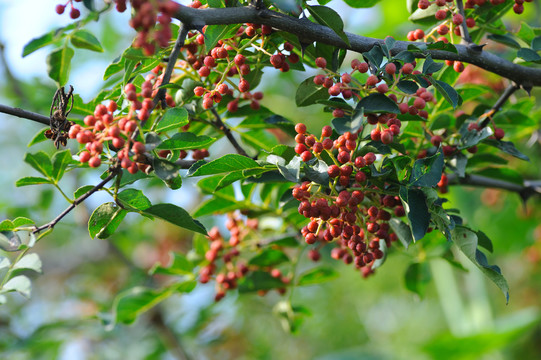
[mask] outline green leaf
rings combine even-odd
[[[541,60],[541,56],[535,51],[531,49],[527,48],[520,48],[517,53],[517,57],[524,59],[526,61],[533,61],[533,62]]]
[[[160,290],[156,290],[144,287],[136,287],[125,291],[119,294],[115,299],[113,305],[113,321],[110,325],[109,330],[116,323],[130,324],[134,322],[138,316],[149,310],[161,302],[177,292],[189,292],[193,290],[194,286],[194,281],[191,280],[175,284]]]
[[[541,36],[538,36],[531,40],[531,46],[532,50],[536,51],[540,51],[541,49]]]
[[[344,0],[344,2],[348,5],[353,8],[369,8],[374,6],[379,2],[382,0]]]
[[[53,167],[52,172],[52,176],[51,176],[55,183],[56,183],[62,178],[67,167],[72,161],[71,153],[69,149],[64,149],[66,150],[59,151],[54,154],[52,158],[52,165]]]
[[[14,223],[11,220],[7,219],[6,219],[1,222],[0,223],[0,231],[11,231],[15,229],[16,227]]]
[[[409,189],[405,187],[400,187],[400,196],[404,209],[409,220],[414,241],[420,240],[425,234],[429,226],[430,220],[430,216],[423,191],[416,189]]]
[[[89,191],[95,187],[92,185],[84,185],[86,186],[79,187],[74,193],[74,198],[76,199],[87,193]]]
[[[492,40],[497,42],[508,46],[513,48],[520,49],[521,47],[519,43],[512,37],[510,35],[490,34],[487,37]]]
[[[205,44],[208,51],[209,51],[215,47],[219,40],[226,39],[233,37],[236,33],[240,25],[238,24],[233,24],[229,25],[209,25],[206,29],[205,34],[204,32],[205,38]]]
[[[216,214],[223,214],[228,212],[239,208],[239,204],[235,201],[221,198],[212,198],[199,205],[199,207],[194,211],[193,216],[195,217],[199,217],[207,215]]]
[[[405,273],[405,285],[407,289],[417,294],[421,297],[423,297],[425,293],[426,285],[430,282],[431,278],[430,269],[428,263],[423,262],[421,263],[413,263],[409,265]]]
[[[535,37],[535,33],[534,31],[526,22],[522,21],[521,26],[519,30],[516,34],[516,36],[522,40],[527,43],[530,43]]]
[[[50,180],[45,178],[37,177],[24,177],[22,178],[17,180],[15,185],[18,187],[33,185],[46,184],[50,184],[54,183]]]
[[[34,154],[28,153],[25,154],[24,161],[30,165],[36,170],[48,178],[52,178],[53,168],[52,163],[50,158],[44,151],[40,151]]]
[[[428,54],[423,64],[422,74],[431,74],[436,72],[440,70],[444,65],[443,63],[438,63],[434,62],[431,56],[429,55]]]
[[[316,267],[305,272],[300,275],[297,283],[298,286],[303,286],[317,284],[331,280],[335,278],[339,275],[337,271],[332,268],[328,267]]]
[[[183,108],[179,108],[175,107],[176,108],[169,108],[165,113],[163,117],[158,124],[155,130],[157,132],[163,132],[175,129],[179,130],[178,129],[188,124],[189,123],[187,111]]]
[[[469,229],[458,225],[452,232],[452,240],[464,254],[471,261],[491,280],[502,290],[506,298],[507,303],[509,300],[509,288],[507,282],[503,276],[499,267],[494,265],[489,265],[485,256],[482,252],[478,250],[478,237],[476,233]]]
[[[344,25],[342,20],[339,14],[334,10],[328,7],[324,6],[314,5],[316,6],[307,6],[306,8],[319,24],[326,26],[333,30],[349,47],[349,40],[343,30]]]
[[[105,239],[114,232],[120,223],[126,215],[126,211],[117,206],[115,203],[109,202],[101,205],[94,210],[88,222],[88,229],[90,237],[93,238],[97,237],[101,239]]]
[[[150,215],[161,219],[183,228],[206,235],[207,235],[206,229],[199,221],[195,220],[190,216],[188,212],[182,208],[172,204],[157,204],[145,209],[144,214]]]
[[[149,270],[149,274],[179,275],[192,275],[195,266],[184,254],[180,253],[175,253],[171,252],[170,255],[171,260],[169,265],[165,266],[161,266],[158,262],[153,268]]]
[[[161,179],[166,182],[172,181],[174,179],[178,176],[178,172],[181,166],[174,163],[158,157],[154,157],[152,163],[154,170],[155,174]]]
[[[262,267],[271,266],[275,266],[283,262],[289,261],[289,258],[281,251],[276,249],[268,248],[262,252],[254,257],[249,261],[249,265],[262,266]]]
[[[49,77],[53,80],[60,86],[66,85],[69,75],[71,64],[71,60],[74,55],[74,50],[68,46],[64,46],[51,52],[47,57],[47,70]]]
[[[409,245],[414,241],[412,237],[412,230],[407,224],[400,220],[396,218],[390,218],[389,224],[391,228],[405,248],[408,249]]]
[[[456,54],[459,52],[458,51],[454,45],[448,42],[440,41],[436,41],[438,42],[427,44],[427,49],[432,50],[441,50],[451,52]]]
[[[229,154],[224,156],[203,165],[198,168],[189,176],[196,176],[211,175],[229,172],[249,169],[260,168],[261,166],[254,160],[248,157],[236,154]]]
[[[446,101],[452,105],[454,110],[460,103],[460,98],[458,94],[454,88],[445,82],[431,78],[431,80],[432,84],[439,93],[444,97]]]
[[[23,50],[22,57],[25,57],[41,48],[42,48],[53,43],[56,39],[53,31],[50,32],[45,34],[37,38],[32,39],[31,41],[24,46]]]
[[[357,105],[356,109],[364,108],[364,114],[371,113],[392,113],[399,114],[400,112],[398,105],[392,100],[384,94],[377,93],[373,93],[368,96],[361,99]]]
[[[425,158],[416,160],[413,166],[412,170],[412,174],[410,178],[410,185],[414,186],[431,187],[435,186],[440,180],[442,175],[444,163],[444,157],[441,151],[430,157]]]
[[[305,80],[301,83],[297,89],[295,97],[296,104],[298,107],[302,107],[314,104],[320,100],[327,100],[329,97],[328,90],[322,86],[317,85],[313,82],[314,76]]]
[[[9,268],[11,266],[11,262],[10,262],[9,258],[5,257],[0,257],[0,270]]]
[[[435,24],[440,21],[435,18],[435,13],[441,8],[433,3],[426,9],[422,9],[418,8],[409,16],[408,20],[409,20],[416,24],[427,25]]]
[[[182,132],[174,134],[170,139],[165,140],[160,144],[158,145],[156,149],[161,150],[183,150],[204,148],[207,147],[217,139],[204,135],[196,135],[190,132]]]
[[[343,134],[349,132],[355,133],[362,127],[363,121],[364,109],[361,107],[360,109],[356,109],[354,114],[352,117],[348,117],[334,118],[331,122],[333,127],[339,134]]]
[[[93,34],[88,31],[84,29],[74,30],[70,35],[71,44],[77,48],[86,49],[97,52],[103,52],[104,50],[99,41]]]
[[[23,275],[19,275],[12,278],[5,284],[1,290],[3,292],[10,292],[15,291],[28,298],[30,297],[31,293],[31,282],[29,278]]]
[[[28,144],[27,147],[30,147],[38,143],[49,140],[45,136],[45,132],[49,129],[47,128],[43,128],[34,136]]]
[[[24,217],[18,217],[13,220],[13,225],[16,227],[20,227],[25,225],[34,224],[36,223],[32,220],[28,218]]]
[[[256,291],[261,290],[268,290],[285,287],[285,284],[280,280],[282,279],[272,277],[269,272],[265,271],[253,271],[255,272],[250,272],[243,278],[239,280],[238,289],[240,293],[244,293]]]
[[[408,94],[415,94],[419,87],[414,81],[406,80],[402,80],[397,83],[397,87],[402,91]]]
[[[32,270],[37,272],[40,273],[42,272],[42,264],[41,260],[38,255],[39,254],[33,253],[24,256],[18,261],[14,264],[13,269],[17,269]]]
[[[149,199],[145,196],[141,190],[133,189],[126,189],[117,194],[117,200],[119,200],[123,206],[128,207],[142,211],[148,208],[152,205]]]
[[[481,231],[477,231],[476,234],[478,238],[478,245],[484,248],[490,252],[492,253],[493,251],[493,246],[492,242],[485,233]]]
[[[529,157],[520,152],[514,145],[512,142],[490,139],[484,139],[483,143],[497,148],[501,150],[506,153],[518,158],[526,161],[530,161]]]

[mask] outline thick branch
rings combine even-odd
[[[320,42],[361,53],[369,51],[374,45],[383,43],[383,40],[346,33],[350,43],[349,47],[333,30],[325,26],[314,23],[305,18],[300,19],[266,9],[258,10],[252,6],[221,8],[196,9],[180,5],[175,17],[192,29],[196,29],[206,25],[220,25],[244,23],[254,23],[263,24],[296,35],[305,42]],[[435,59],[444,60],[454,60],[469,63],[513,81],[525,87],[536,86],[541,86],[541,68],[534,68],[518,65],[485,51],[480,52],[465,45],[455,45],[458,53],[439,50],[427,50],[423,53],[414,54],[417,58],[422,58],[429,54]],[[397,41],[391,52],[393,56],[407,49],[408,45],[416,43],[404,41]]]
[[[495,179],[478,175],[466,175],[463,179],[454,174],[448,176],[449,185],[464,185],[488,188],[495,188],[519,193],[520,196],[525,200],[536,194],[541,195],[541,181],[531,181],[525,180],[522,185],[498,179]]]
[[[32,120],[37,122],[48,126],[50,125],[50,121],[49,117],[39,114],[28,111],[18,108],[16,108],[0,104],[0,112],[26,119]]]
[[[38,233],[46,229],[51,229],[64,217],[71,212],[74,208],[85,200],[89,197],[94,193],[102,188],[111,180],[119,174],[118,168],[112,168],[109,175],[103,180],[83,195],[78,198],[67,208],[59,215],[55,219],[48,223],[34,229],[33,233]]]

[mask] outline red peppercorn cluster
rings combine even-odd
[[[314,153],[317,157],[322,151],[326,150],[335,163],[329,166],[327,171],[330,179],[330,194],[322,190],[321,186],[310,182],[305,182],[293,189],[293,197],[300,201],[298,212],[310,220],[309,224],[301,230],[307,244],[324,243],[338,239],[339,247],[333,250],[332,257],[343,260],[347,264],[354,262],[357,268],[361,269],[364,276],[371,274],[374,261],[383,257],[383,252],[380,248],[380,240],[385,242],[388,248],[397,237],[390,232],[388,221],[391,217],[390,210],[394,211],[395,216],[404,216],[404,210],[398,197],[391,195],[382,195],[373,187],[368,184],[370,173],[369,166],[376,162],[376,155],[370,151],[363,156],[356,156],[358,135],[350,132],[346,133],[331,141],[332,130],[330,126],[322,127],[321,141],[312,135],[306,133],[306,126],[298,123],[295,128],[297,132],[295,152],[301,156],[303,161],[308,161]],[[309,253],[309,257],[316,262],[319,258],[319,252],[315,249]]]
[[[410,41],[422,40],[423,41],[442,41],[448,44],[449,40],[446,36],[451,33],[459,37],[462,37],[461,25],[465,23],[468,28],[473,28],[477,25],[474,17],[467,17],[465,20],[463,15],[458,10],[458,8],[453,0],[420,0],[418,3],[418,8],[423,10],[432,5],[436,5],[441,8],[435,12],[435,18],[441,22],[437,25],[427,34],[421,29],[412,30],[407,35],[407,39]],[[483,6],[498,5],[504,3],[506,0],[467,0],[464,4],[464,9],[476,9]],[[521,14],[524,10],[523,2],[532,2],[532,0],[515,0],[513,7],[514,13]],[[453,67],[456,72],[464,72],[464,67],[463,63],[456,61],[446,61],[446,64]]]
[[[248,23],[246,27],[241,26],[234,37],[220,40],[210,51],[206,47],[204,34],[189,33],[187,41],[182,50],[186,52],[185,61],[181,61],[181,66],[200,78],[205,85],[196,87],[193,93],[199,97],[203,96],[202,107],[208,109],[221,102],[223,98],[227,97],[227,110],[232,113],[238,110],[239,103],[244,100],[249,102],[251,108],[255,110],[260,108],[260,100],[264,97],[262,92],[250,92],[251,85],[245,78],[252,70],[252,60],[244,54],[242,50],[237,47],[240,41],[247,38],[262,37],[270,33],[270,28]],[[240,76],[237,84],[233,79],[236,75]],[[289,46],[284,45],[285,49],[293,49]],[[207,31],[205,26],[203,32]]]
[[[157,46],[163,48],[168,47],[172,34],[170,26],[172,18],[180,6],[175,2],[170,0],[132,0],[131,3],[134,10],[134,15],[130,21],[130,26],[135,29],[138,33],[134,43],[134,47],[142,48],[146,55],[150,55],[154,54]],[[117,8],[125,9],[125,3],[122,8],[121,2],[117,2]]]
[[[141,87],[141,91],[139,94],[134,84],[127,84],[124,89],[126,99],[131,103],[128,115],[114,114],[119,109],[116,102],[110,101],[107,106],[99,103],[95,108],[94,114],[85,117],[82,125],[76,124],[71,127],[68,134],[71,139],[75,139],[81,144],[85,144],[85,150],[79,154],[79,160],[83,163],[88,163],[90,167],[100,167],[102,160],[101,156],[104,149],[104,143],[109,142],[111,147],[117,150],[117,154],[121,167],[134,174],[140,170],[145,172],[150,166],[143,161],[146,149],[144,144],[130,139],[138,127],[140,121],[146,121],[154,107],[152,97],[156,96],[157,89],[162,81],[163,74],[158,76],[162,69],[159,65],[146,78]],[[173,99],[168,93],[165,100],[168,106],[176,106]]]
[[[80,10],[74,7],[73,2],[80,2],[83,0],[69,0],[64,4],[60,4],[56,5],[55,9],[56,13],[60,15],[64,13],[66,8],[69,4],[70,10],[69,14],[71,19],[76,19],[80,17]]]
[[[381,247],[384,242],[387,248],[398,238],[391,232],[388,222],[391,218],[391,210],[397,216],[404,216],[404,210],[398,197],[391,195],[383,195],[370,191],[373,190],[358,183],[341,191],[336,195],[328,195],[322,192],[309,182],[305,182],[293,189],[293,196],[301,202],[298,211],[304,216],[311,220],[301,231],[307,244],[319,244],[316,249],[312,249],[308,254],[309,258],[314,261],[318,261],[320,257],[318,249],[327,243],[336,240],[337,246],[331,252],[331,257],[347,264],[354,263],[356,268],[360,270],[365,277],[373,273],[373,265],[376,260],[383,258],[384,253]],[[366,174],[356,165],[347,165],[338,169],[339,173],[348,166],[347,173],[352,169],[350,176],[357,179],[360,172],[366,179]],[[370,153],[362,157],[358,157],[355,162],[360,166],[375,159],[374,154]],[[329,174],[334,174],[337,170],[329,168]]]
[[[210,248],[205,254],[205,258],[208,263],[200,269],[199,280],[202,283],[207,283],[214,277],[216,284],[215,302],[221,300],[225,295],[228,290],[236,289],[238,280],[243,278],[251,271],[262,270],[268,272],[272,277],[280,279],[284,286],[290,282],[290,278],[282,275],[281,271],[275,268],[250,265],[240,258],[241,252],[246,245],[245,242],[250,233],[258,229],[258,219],[249,219],[243,220],[237,213],[230,213],[226,222],[226,227],[231,234],[227,242],[217,227],[212,228],[208,233],[208,238],[210,242]],[[285,287],[276,289],[281,293],[285,292]],[[265,291],[259,293],[264,296]]]

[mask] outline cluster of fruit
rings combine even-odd
[[[277,287],[277,291],[282,294],[286,291],[285,286],[292,280],[288,277],[283,275],[279,269],[268,266],[261,266],[250,264],[239,258],[241,251],[248,246],[246,239],[250,233],[258,229],[258,219],[247,219],[243,220],[237,213],[230,213],[226,222],[226,227],[231,234],[227,242],[217,227],[212,228],[208,233],[208,238],[210,242],[210,247],[205,254],[207,264],[201,268],[199,275],[199,281],[202,283],[207,283],[214,277],[216,284],[215,302],[221,300],[225,295],[228,290],[236,289],[238,285],[238,280],[243,278],[251,271],[261,271],[268,272],[273,278],[277,278],[283,286]],[[259,294],[263,296],[267,292],[260,289]]]

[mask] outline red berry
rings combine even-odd
[[[368,71],[369,67],[368,63],[364,62],[358,65],[358,71],[362,73],[366,73]]]
[[[442,20],[446,18],[447,14],[448,13],[444,10],[438,10],[435,14],[435,18],[438,20]]]
[[[499,140],[501,140],[505,135],[505,133],[503,129],[499,128],[495,128],[494,131],[494,137]]]
[[[328,125],[327,125],[322,128],[322,137],[330,137],[332,134],[332,128]]]
[[[464,71],[464,66],[462,62],[456,61],[455,61],[453,65],[454,70],[459,73]]]
[[[423,30],[421,29],[416,29],[414,32],[415,39],[420,40],[422,40],[424,38],[425,34]]]
[[[306,125],[302,123],[299,123],[295,125],[295,130],[298,134],[302,134],[306,133],[307,127],[306,129]]]
[[[317,67],[324,68],[326,68],[327,62],[323,57],[319,57],[315,59],[315,63]]]
[[[240,92],[247,92],[250,88],[249,82],[244,79],[241,79],[238,87]]]
[[[457,25],[461,25],[462,24],[464,19],[462,15],[457,13],[455,13],[452,18],[452,20],[453,24]]]
[[[393,135],[392,131],[388,130],[384,130],[381,135],[381,142],[384,144],[390,144],[393,140]]]
[[[58,4],[55,9],[56,13],[59,14],[59,15],[64,13],[65,7],[64,5]]]
[[[74,8],[72,8],[70,12],[70,17],[73,19],[77,19],[80,15],[80,11],[78,9]]]
[[[99,167],[101,164],[101,160],[99,156],[94,156],[88,160],[88,163],[90,167],[95,168]]]
[[[396,72],[396,65],[393,63],[387,63],[385,67],[385,71],[390,75],[394,75]]]

